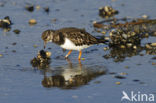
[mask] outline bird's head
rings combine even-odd
[[[46,44],[49,42],[52,42],[53,40],[53,35],[55,31],[53,30],[47,30],[42,33],[42,37],[41,37],[44,42],[44,48],[46,48]]]

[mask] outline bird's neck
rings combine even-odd
[[[54,34],[53,37],[52,42],[56,44],[60,45],[64,44],[65,38],[64,39],[63,35],[58,34]]]

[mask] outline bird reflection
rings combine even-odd
[[[47,51],[42,50],[38,52],[37,57],[35,57],[31,60],[31,64],[34,69],[37,70],[41,71],[41,72],[44,76],[43,80],[42,81],[42,85],[47,88],[54,87],[56,87],[64,89],[72,89],[80,87],[80,86],[88,84],[88,82],[89,82],[99,76],[106,74],[106,69],[103,65],[102,67],[97,65],[91,66],[92,65],[86,66],[85,66],[81,64],[81,60],[78,61],[78,63],[74,64],[69,60],[71,59],[66,59],[67,63],[67,65],[63,65],[55,67],[52,66],[51,62],[50,53]]]
[[[86,67],[81,64],[81,61],[79,61],[79,64],[72,64],[70,60],[68,59],[67,58],[68,65],[59,67],[59,69],[56,69],[52,71],[51,76],[47,76],[48,72],[46,70],[44,73],[44,77],[42,81],[42,85],[47,88],[54,87],[56,87],[64,89],[74,89],[79,87],[83,85],[85,85],[92,80],[99,76],[106,74],[106,69],[103,67],[93,66],[95,67]]]

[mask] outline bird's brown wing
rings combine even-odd
[[[74,31],[70,30],[72,31],[63,32],[63,35],[72,41],[75,45],[79,46],[83,45],[87,45],[98,44],[98,42],[96,38],[88,33],[88,32],[85,31],[80,29],[81,30],[74,30],[76,31],[72,30]]]

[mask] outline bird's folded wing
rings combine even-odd
[[[65,36],[66,37],[72,41],[75,45],[79,46],[84,45],[88,45],[97,44],[98,43],[97,39],[88,33],[84,31],[79,31],[77,32],[67,32],[64,34]]]

